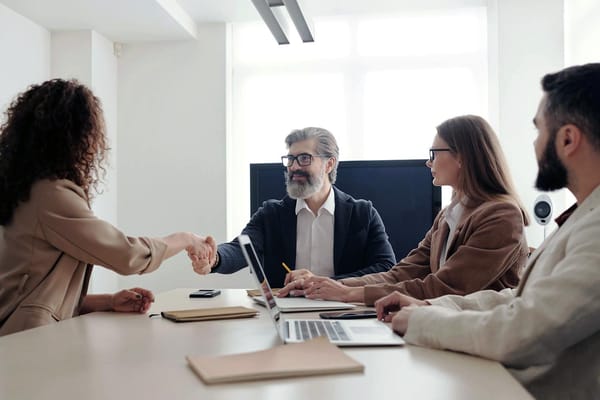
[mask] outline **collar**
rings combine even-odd
[[[577,208],[578,207],[577,203],[575,203],[569,208],[561,214],[556,218],[555,217],[555,221],[559,227],[561,227],[573,213]]]
[[[576,220],[580,218],[580,216],[589,211],[593,211],[597,207],[600,205],[600,184],[579,204],[577,202],[555,219],[555,221],[560,227],[569,219],[574,219]]]
[[[465,196],[460,202],[457,198],[452,199],[450,204],[446,208],[444,215],[446,219],[450,219],[456,221],[458,221],[463,213],[466,204],[469,204],[470,201],[468,197]]]
[[[318,211],[317,215],[319,215],[324,208],[329,214],[334,215],[335,207],[335,197],[334,193],[333,186],[331,186],[328,196],[326,200],[323,204]],[[312,212],[306,203],[304,199],[297,199],[296,202],[295,212],[297,216],[301,210],[305,209],[312,213]]]

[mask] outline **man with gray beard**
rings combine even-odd
[[[355,199],[333,186],[336,179],[339,151],[336,140],[330,132],[321,128],[310,127],[299,130],[294,130],[284,139],[289,153],[281,158],[286,169],[285,176],[288,195],[280,200],[268,200],[258,209],[242,232],[250,237],[270,283],[274,287],[281,287],[293,279],[307,278],[312,275],[330,276],[336,279],[386,271],[395,264],[395,257],[381,218],[370,201]],[[231,242],[220,244],[214,258],[202,266],[205,273],[214,272],[229,274],[246,267],[246,262],[236,239]],[[282,264],[291,267],[291,272],[287,273]]]

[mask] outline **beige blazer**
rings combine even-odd
[[[387,272],[371,274],[360,277],[340,280],[347,286],[365,286],[365,303],[371,305],[376,300],[394,291],[398,291],[420,299],[431,298],[449,294],[466,294],[485,289],[499,290],[515,287],[519,281],[519,276],[526,262],[528,251],[524,230],[523,218],[520,210],[515,204],[504,201],[490,201],[473,208],[465,208],[453,235],[448,244],[446,262],[440,267],[440,255],[449,233],[449,228],[445,220],[445,210],[440,211],[430,230],[416,248]]]
[[[32,186],[29,200],[19,205],[10,224],[0,228],[0,336],[62,320],[77,315],[82,298],[86,293],[92,265],[100,265],[121,274],[147,273],[156,269],[162,263],[167,247],[161,239],[128,237],[112,225],[94,216],[82,189],[69,180],[40,180]]]
[[[518,290],[506,290],[499,292],[484,291],[467,296],[445,296],[430,301],[434,306],[419,308],[412,312],[405,337],[408,343],[469,353],[502,362],[534,396],[543,399],[600,399],[600,187],[597,187],[579,206],[561,227],[556,231],[532,254]]]

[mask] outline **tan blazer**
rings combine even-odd
[[[121,274],[147,273],[156,269],[162,263],[167,247],[161,239],[128,237],[112,225],[94,216],[82,189],[69,180],[40,180],[32,186],[29,200],[18,205],[10,224],[0,228],[0,336],[62,320],[78,315],[81,301],[86,292],[92,265],[100,265]]]
[[[499,361],[509,368],[511,372],[538,399],[600,399],[600,185],[579,206],[561,227],[545,240],[529,259],[527,269],[517,290],[504,290],[500,292],[483,291],[466,296],[444,296],[430,301],[434,306],[416,308],[411,314],[405,339],[409,343],[430,347],[455,350]]]
[[[419,299],[432,298],[447,294],[466,294],[485,289],[501,290],[514,287],[518,284],[521,271],[526,262],[528,251],[524,230],[523,218],[520,210],[515,204],[504,201],[488,201],[474,208],[465,208],[453,236],[448,244],[446,262],[440,267],[440,255],[449,233],[449,228],[445,220],[445,209],[438,214],[430,230],[416,248],[389,271],[341,280],[347,286],[365,286],[365,303],[369,305],[378,299],[394,291],[398,291]]]

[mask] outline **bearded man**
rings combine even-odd
[[[499,292],[486,290],[463,296],[444,296],[428,300],[418,300],[397,292],[380,299],[375,303],[379,318],[392,322],[393,329],[410,344],[460,352],[501,362],[525,387],[537,399],[600,399],[600,259],[600,116],[600,62],[566,68],[544,76],[541,83],[544,93],[533,121],[538,133],[533,145],[538,163],[537,188],[546,191],[568,188],[577,201],[556,219],[558,227],[531,255],[517,289],[505,289]]]
[[[370,201],[354,199],[334,186],[336,178],[339,155],[339,149],[334,136],[324,128],[309,127],[293,131],[284,139],[289,153],[281,157],[285,171],[285,179],[288,195],[280,200],[268,200],[258,209],[242,232],[251,238],[268,280],[273,287],[282,287],[288,280],[309,276],[313,274],[332,277],[336,279],[386,271],[395,264],[395,257],[381,218]],[[231,242],[220,244],[214,258],[208,261],[204,267],[205,273],[214,272],[229,274],[246,267],[246,262],[236,239]],[[288,273],[281,263],[290,267],[292,272]]]

